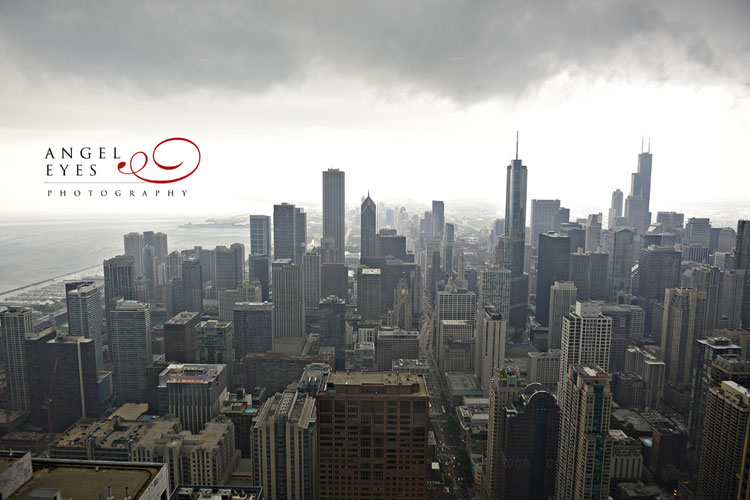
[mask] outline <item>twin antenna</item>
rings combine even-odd
[[[517,130],[516,147],[516,158],[514,159],[518,160],[518,151],[519,135],[519,131]]]
[[[641,153],[645,152],[644,151],[644,139],[642,135]],[[650,136],[648,142],[648,147],[647,152],[650,153]]]

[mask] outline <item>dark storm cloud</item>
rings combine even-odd
[[[260,0],[237,2],[177,1],[171,2],[2,2],[0,13],[0,63],[13,66],[33,85],[73,84],[83,81],[112,88],[161,95],[199,89],[253,94],[280,85],[292,85],[319,73],[358,79],[381,90],[397,89],[443,96],[465,103],[496,97],[522,95],[560,73],[619,79],[642,78],[658,81],[748,83],[750,1],[742,0],[721,2],[578,0],[494,0],[371,0]]]

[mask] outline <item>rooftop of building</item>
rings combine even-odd
[[[194,312],[183,311],[178,313],[167,321],[164,323],[167,325],[183,325],[194,319],[197,315],[198,317],[200,313]]]
[[[398,329],[382,329],[377,332],[377,336],[378,340],[382,339],[386,340],[390,338],[399,339],[407,338],[411,339],[419,336],[419,332],[415,330],[403,330],[396,328]]]
[[[414,359],[394,359],[392,362],[392,370],[395,371],[401,369],[413,369],[420,368],[429,369],[429,366],[426,360]]]
[[[319,393],[320,394],[331,393],[335,394],[337,391],[343,393],[369,393],[377,394],[382,392],[390,396],[419,396],[428,397],[427,388],[423,376],[416,374],[389,372],[362,372],[347,371],[327,374]],[[342,385],[345,389],[339,389]]]
[[[455,372],[453,373],[447,373],[446,375],[449,387],[452,394],[457,396],[462,395],[471,395],[479,389],[476,379],[474,376],[462,373]]]
[[[160,464],[149,464],[110,462],[94,462],[42,459],[34,458],[33,463],[33,472],[31,478],[10,495],[9,499],[19,500],[28,498],[31,492],[38,489],[59,490],[62,499],[89,500],[96,500],[107,498],[108,487],[112,487],[112,493],[115,498],[124,498],[126,489],[133,500],[140,498],[164,466]],[[5,452],[0,459],[5,468],[23,456],[9,457]]]
[[[381,274],[381,270],[377,268],[364,268],[360,271],[362,275],[379,275]]]
[[[118,417],[124,420],[133,421],[137,420],[148,411],[148,404],[144,403],[125,403],[116,410],[108,419],[113,419]]]
[[[552,358],[559,359],[561,354],[561,349],[553,349],[551,350],[542,352],[536,351],[530,351],[526,353],[529,358]]]
[[[178,485],[173,491],[169,500],[263,500],[263,488],[259,486],[207,486],[185,485]]]
[[[225,369],[226,365],[222,364],[171,364],[159,374],[159,386],[168,383],[209,383],[216,379]]]

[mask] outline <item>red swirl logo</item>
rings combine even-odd
[[[194,173],[200,164],[201,156],[199,147],[192,141],[186,138],[174,137],[162,141],[155,146],[152,155],[153,162],[159,169],[149,169],[143,172],[149,161],[148,155],[142,151],[134,153],[131,157],[129,163],[119,162],[117,168],[120,173],[134,176],[143,181],[151,183],[163,184],[175,182],[185,179]],[[188,152],[191,160],[186,164],[187,159],[170,165],[172,161],[185,157],[186,142],[196,150]],[[142,157],[142,164],[134,167],[134,159]],[[157,151],[162,147],[160,155],[161,161],[157,160]],[[130,172],[123,169],[129,165]],[[169,163],[162,157],[167,155]]]

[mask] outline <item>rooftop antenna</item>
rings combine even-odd
[[[644,151],[644,138],[642,135],[641,151],[642,154]]]
[[[649,136],[648,145],[648,152],[650,155],[650,138]]]
[[[518,160],[518,150],[519,136],[519,132],[517,129],[516,151],[516,160]]]

